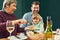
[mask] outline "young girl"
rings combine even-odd
[[[42,37],[43,35],[41,36],[40,34],[42,34],[44,32],[44,27],[43,27],[44,25],[42,17],[37,13],[32,15],[32,25],[28,27],[25,28],[25,30],[30,30],[27,32],[27,35],[30,39],[32,39],[32,40],[38,40],[38,39],[40,40],[41,37]],[[40,36],[39,35],[40,35]],[[39,37],[38,37],[39,36]]]

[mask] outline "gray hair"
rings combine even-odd
[[[10,5],[12,3],[17,3],[17,1],[15,0],[4,0],[3,4],[3,8],[7,7],[6,6],[6,5]]]

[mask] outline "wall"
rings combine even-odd
[[[60,28],[60,0],[37,0],[40,1],[40,5],[41,9],[40,7],[40,12],[39,12],[41,16],[42,16],[44,21],[46,21],[46,17],[49,16],[53,17],[52,18],[53,24],[53,30],[57,30],[55,29]],[[24,13],[31,11],[30,8],[32,2],[36,0],[17,0],[17,9],[14,14],[16,15],[18,19],[23,18],[21,17],[25,14]],[[0,0],[0,9],[2,9],[2,6],[3,0]]]

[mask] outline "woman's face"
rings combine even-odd
[[[34,24],[39,24],[37,23],[41,20],[38,18],[33,18],[32,20]]]
[[[16,9],[16,3],[12,3],[9,5],[7,5],[8,12],[11,14],[13,14]]]

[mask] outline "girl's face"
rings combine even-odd
[[[33,18],[32,20],[34,24],[39,24],[37,23],[41,20],[38,18]]]

